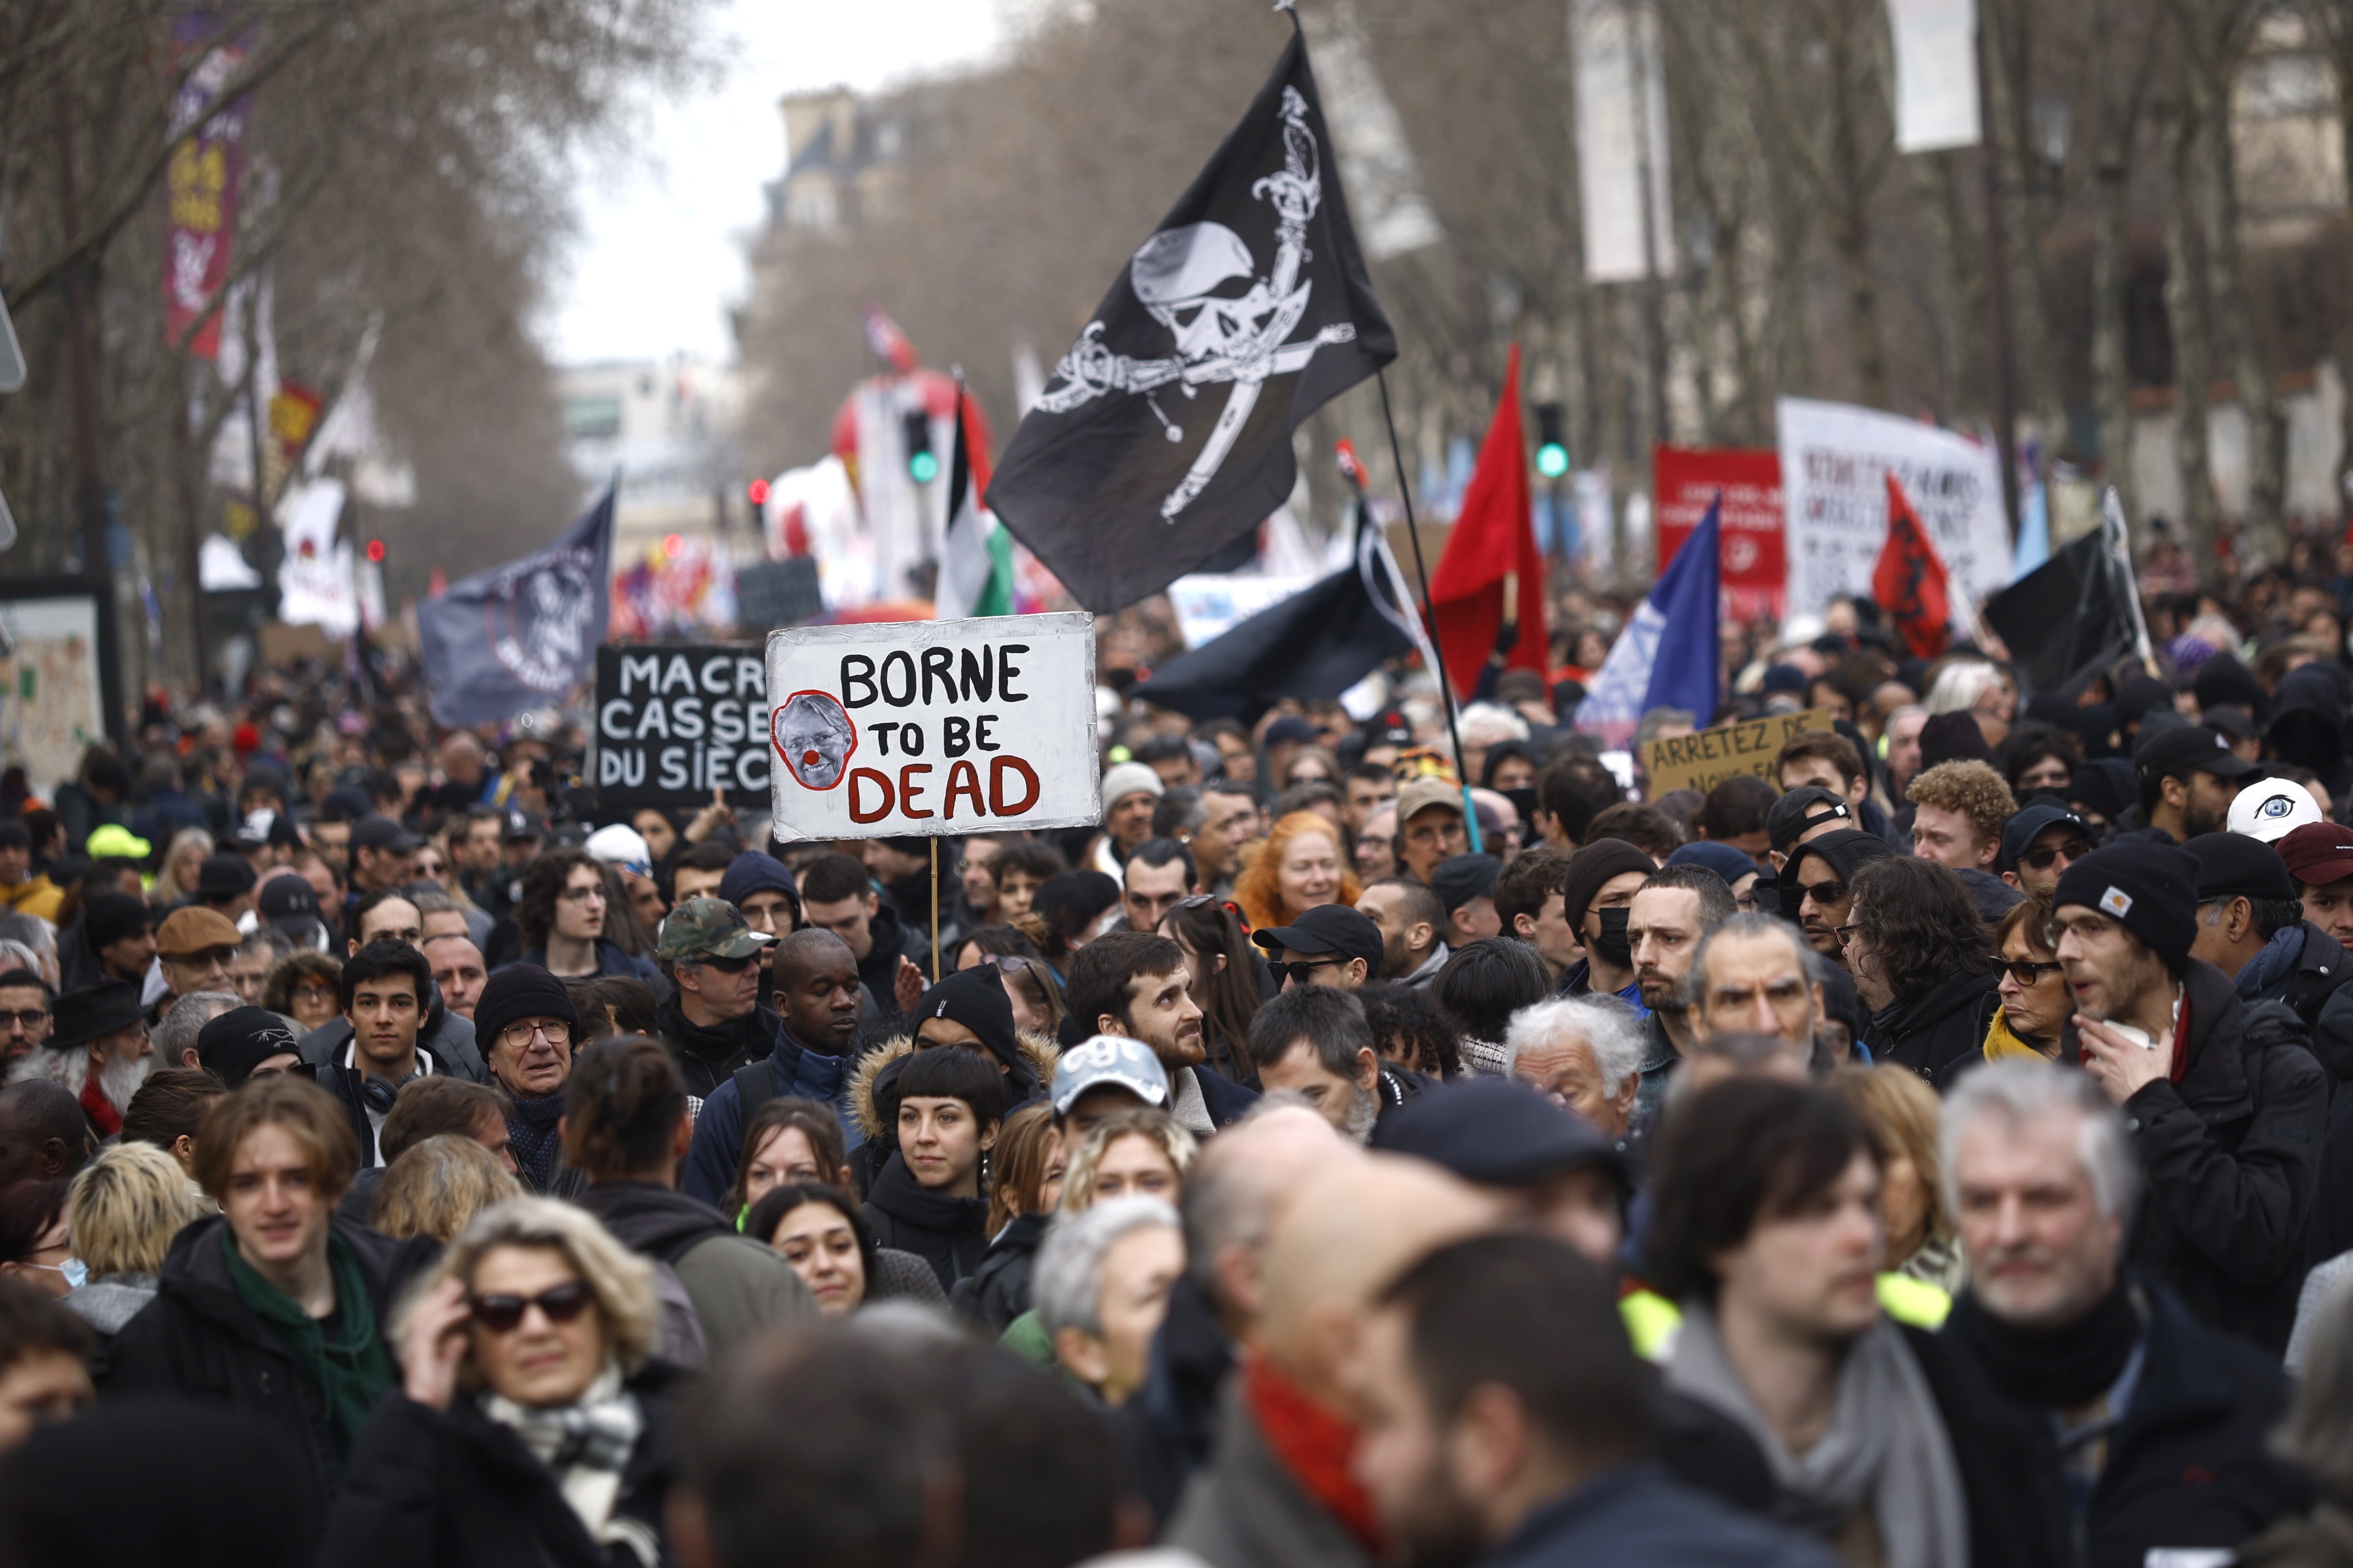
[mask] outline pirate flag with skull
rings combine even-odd
[[[1395,335],[1373,291],[1347,211],[1303,36],[1294,36],[1249,110],[1153,235],[1136,250],[1014,435],[987,494],[987,505],[1089,610],[1106,614],[1160,590],[1261,522],[1290,496],[1296,479],[1293,430],[1322,405],[1396,357]]]

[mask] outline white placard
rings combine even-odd
[[[1894,44],[1895,142],[1899,152],[1907,153],[1977,145],[1981,135],[1977,56],[1976,0],[1886,0]]]
[[[1974,604],[2009,584],[2013,547],[2003,510],[1998,456],[1991,447],[1919,421],[1847,405],[1784,397],[1777,409],[1787,528],[1788,614],[1819,614],[1835,595],[1870,595],[1873,574],[1885,542],[1888,510],[1885,474],[1894,470],[1951,576],[1956,625],[1961,626]]]
[[[1094,682],[1094,616],[1084,612],[772,631],[766,647],[775,837],[781,840],[947,836],[1095,825],[1101,817]]]
[[[1655,15],[1638,0],[1575,0],[1570,16],[1576,91],[1578,169],[1586,277],[1592,282],[1639,280],[1650,276],[1653,261],[1660,277],[1672,275],[1675,266],[1670,201],[1666,106]],[[1651,243],[1646,251],[1643,231],[1646,206]]]

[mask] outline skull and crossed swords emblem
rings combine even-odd
[[[1299,281],[1308,226],[1321,204],[1320,163],[1304,99],[1295,88],[1285,87],[1282,101],[1285,167],[1253,183],[1252,195],[1271,204],[1278,218],[1274,263],[1268,277],[1258,277],[1251,250],[1231,228],[1209,220],[1158,231],[1133,254],[1128,271],[1137,300],[1175,338],[1175,355],[1144,360],[1114,353],[1102,342],[1103,321],[1092,321],[1058,363],[1039,407],[1061,414],[1113,391],[1142,395],[1171,443],[1183,440],[1184,430],[1161,405],[1157,394],[1172,384],[1189,400],[1209,383],[1231,383],[1228,401],[1184,479],[1162,501],[1159,513],[1170,524],[1208,485],[1238,437],[1269,377],[1303,370],[1322,345],[1354,341],[1354,324],[1336,322],[1297,342],[1287,341],[1307,310],[1314,280]],[[1219,292],[1238,279],[1250,280],[1240,296]]]

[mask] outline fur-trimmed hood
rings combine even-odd
[[[881,1138],[885,1128],[876,1103],[878,1079],[886,1068],[913,1053],[913,1034],[897,1036],[864,1054],[854,1067],[846,1088],[850,1110],[866,1139]],[[1041,1091],[1050,1091],[1060,1049],[1048,1034],[1024,1029],[1017,1036],[1022,1055],[1036,1075]]]

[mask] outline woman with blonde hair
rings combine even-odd
[[[182,1228],[208,1213],[210,1205],[192,1187],[176,1158],[151,1142],[128,1142],[100,1150],[70,1182],[66,1215],[75,1255],[87,1273],[84,1282],[64,1299],[67,1306],[86,1321],[99,1338],[100,1358],[116,1332],[154,1298],[164,1256]]]
[[[1260,930],[1287,925],[1310,908],[1336,903],[1353,906],[1363,889],[1341,857],[1340,835],[1327,819],[1316,813],[1302,811],[1285,815],[1275,823],[1265,844],[1235,882],[1234,894],[1250,928]]]
[[[659,1322],[653,1265],[629,1252],[586,1212],[560,1201],[518,1196],[479,1213],[394,1311],[389,1337],[400,1349],[402,1381],[359,1430],[319,1558],[352,1568],[403,1568],[429,1562],[448,1568],[498,1568],[519,1562],[660,1563],[669,1561],[661,1504],[675,1470],[672,1411],[678,1370],[651,1358]]]
[[[1008,1117],[992,1153],[992,1180],[987,1229],[991,1247],[977,1268],[956,1286],[950,1301],[961,1314],[998,1335],[1030,1305],[1029,1280],[1038,1248],[1060,1201],[1065,1179],[1065,1144],[1047,1103],[1033,1103]]]
[[[215,852],[216,842],[211,834],[202,828],[186,827],[174,837],[166,852],[150,900],[160,909],[173,909],[193,901],[197,898],[200,870],[204,861]]]
[[[1836,1069],[1827,1081],[1828,1091],[1867,1123],[1884,1152],[1880,1203],[1887,1241],[1883,1271],[1936,1288],[1949,1296],[1958,1293],[1967,1279],[1966,1263],[1957,1243],[1955,1217],[1947,1211],[1938,1146],[1941,1104],[1936,1094],[1922,1078],[1907,1069],[1849,1065]]]
[[[403,1151],[384,1172],[370,1201],[369,1226],[385,1236],[404,1240],[424,1235],[445,1244],[483,1210],[524,1194],[523,1186],[498,1158],[473,1138],[444,1133],[428,1137]]]

